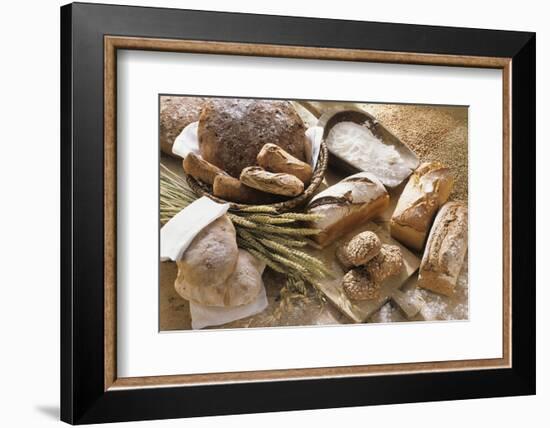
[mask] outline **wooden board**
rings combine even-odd
[[[319,287],[330,301],[336,306],[349,318],[353,321],[358,323],[367,321],[369,317],[390,299],[394,291],[400,289],[406,282],[418,269],[421,261],[418,257],[392,238],[388,232],[382,227],[373,222],[370,222],[365,225],[358,228],[352,232],[323,250],[310,250],[311,254],[321,258],[331,269],[334,273],[334,278],[330,279],[325,279],[320,282]],[[345,272],[337,261],[334,255],[338,245],[356,234],[366,230],[370,230],[377,233],[382,243],[396,245],[400,247],[403,257],[404,265],[400,274],[389,278],[381,285],[380,296],[378,299],[364,301],[354,301],[349,299],[343,290],[341,283]]]

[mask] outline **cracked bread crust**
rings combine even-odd
[[[457,279],[463,264],[467,250],[468,232],[468,219],[467,208],[464,204],[457,202],[449,202],[442,207],[436,218],[428,239],[420,267],[419,272],[418,286],[445,295],[450,296],[454,294]]]
[[[199,121],[198,133],[200,153],[204,159],[222,169],[232,176],[238,178],[242,170],[247,167],[256,165],[258,155],[264,145],[268,143],[275,144],[299,160],[305,161],[305,126],[292,104],[286,101],[257,100],[249,99],[214,99],[207,103],[203,109]]]

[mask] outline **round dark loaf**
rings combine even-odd
[[[201,155],[204,159],[222,169],[237,178],[245,167],[256,165],[257,155],[266,143],[276,144],[301,161],[305,161],[305,126],[292,104],[286,101],[255,100],[245,99],[212,99],[205,105],[200,116],[198,132]]]

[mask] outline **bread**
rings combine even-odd
[[[206,104],[201,114],[198,129],[199,146],[201,154],[204,159],[222,169],[234,177],[239,177],[242,169],[256,164],[258,154],[264,145],[268,143],[278,145],[291,155],[300,160],[305,161],[305,127],[301,119],[289,102],[285,101],[255,100],[249,99],[215,99]]]
[[[448,202],[442,207],[437,215],[428,238],[419,270],[418,286],[440,294],[450,296],[454,294],[456,282],[464,261],[467,250],[468,232],[468,215],[466,206],[458,202]]]
[[[372,175],[366,172],[362,172],[348,177],[314,196],[307,206],[307,212],[315,214],[320,214],[323,218],[311,222],[311,227],[320,229],[320,233],[313,237],[320,246],[325,247],[337,239],[350,232],[359,225],[382,213],[389,204],[389,195],[380,181]]]
[[[160,140],[160,147],[162,152],[168,155],[176,157],[172,152],[172,147],[175,140],[185,127],[191,123],[199,120],[201,111],[208,99],[199,97],[160,96],[160,123],[159,128]]]
[[[375,233],[371,231],[365,231],[356,235],[351,239],[338,247],[336,253],[337,258],[343,266],[344,268],[348,269],[366,264],[379,253],[382,246],[381,241]]]
[[[263,269],[259,261],[245,250],[239,249],[236,265],[233,271],[226,280],[220,283],[212,284],[205,282],[199,286],[189,284],[184,277],[182,278],[178,275],[175,286],[177,292],[183,297],[189,300],[206,306],[227,307],[232,307],[244,305],[253,301],[259,294],[263,285],[261,273]]]
[[[235,228],[228,217],[224,215],[213,222],[202,230],[193,240],[182,256],[177,262],[178,274],[176,281],[179,293],[188,300],[193,300],[206,305],[211,304],[209,291],[224,283],[233,272],[237,263],[238,253]]]
[[[240,175],[240,181],[247,186],[264,192],[278,195],[294,197],[302,193],[304,189],[304,183],[295,176],[290,174],[280,173],[271,173],[258,166],[244,168]]]
[[[379,253],[366,264],[364,265],[364,269],[367,271],[371,278],[376,283],[381,283],[389,277],[396,275],[400,272],[403,266],[403,257],[400,248],[396,245],[383,244]]]
[[[277,200],[275,196],[260,191],[247,186],[237,179],[228,175],[219,174],[215,177],[213,185],[213,195],[227,201],[246,204],[261,204],[272,203]]]
[[[225,175],[227,174],[222,170],[208,162],[193,153],[189,153],[183,160],[183,168],[185,173],[202,182],[212,185],[216,176],[220,174]]]
[[[296,158],[277,145],[269,143],[263,146],[257,157],[257,164],[268,171],[278,173],[285,173],[293,175],[302,181],[304,185],[308,185],[312,177],[313,170],[310,165]]]
[[[434,217],[441,205],[446,202],[452,190],[453,180],[450,170],[438,162],[423,163],[411,176],[398,201],[390,222],[391,236],[412,249],[418,250],[422,249]]]
[[[342,280],[342,286],[347,296],[353,300],[368,300],[377,299],[380,295],[380,284],[373,281],[367,271],[361,267],[360,267],[349,270],[344,276]]]

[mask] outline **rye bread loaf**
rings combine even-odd
[[[162,152],[168,155],[176,157],[172,152],[172,147],[176,138],[186,126],[193,122],[199,121],[201,111],[208,99],[199,97],[160,96],[160,147]]]
[[[234,177],[238,177],[245,167],[256,165],[258,154],[265,144],[270,143],[279,146],[291,155],[301,161],[305,161],[305,126],[291,103],[284,101],[241,99],[214,99],[206,104],[201,114],[198,128],[199,146],[202,157],[207,161],[222,169]]]

